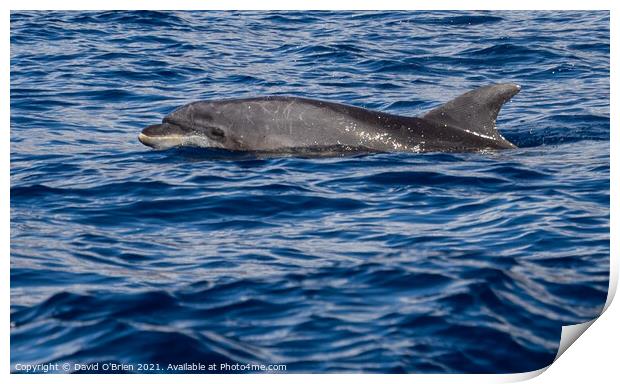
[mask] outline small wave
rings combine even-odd
[[[447,26],[454,25],[458,26],[467,25],[474,25],[491,24],[499,22],[504,18],[495,16],[471,15],[473,16],[457,16],[438,18],[425,18],[415,21],[421,24],[438,25]]]

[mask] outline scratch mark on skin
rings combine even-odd
[[[285,120],[288,124],[289,135],[292,136],[293,134],[293,128],[292,122],[290,116],[291,110],[294,103],[294,100],[291,100],[291,102],[287,104],[284,110],[285,110],[286,114]]]
[[[248,112],[245,116],[246,119],[249,126],[253,125],[253,120],[251,117],[252,106],[256,104],[254,103],[249,103],[248,106]]]

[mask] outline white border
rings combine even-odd
[[[5,219],[2,223],[2,242],[6,266],[3,277],[0,281],[2,288],[2,307],[5,311],[4,326],[0,341],[2,345],[1,356],[5,363],[3,373],[7,377],[4,382],[29,383],[40,381],[53,383],[82,382],[106,383],[112,380],[157,383],[167,383],[171,381],[236,383],[240,382],[285,383],[295,382],[310,383],[317,379],[361,383],[373,383],[385,381],[402,382],[440,383],[451,382],[480,383],[520,381],[535,377],[534,382],[541,383],[565,382],[570,383],[596,379],[607,382],[609,378],[618,377],[617,360],[618,352],[620,313],[617,305],[609,307],[617,287],[618,277],[618,240],[617,200],[611,199],[611,250],[612,270],[610,282],[610,293],[606,305],[606,311],[599,320],[593,322],[585,337],[581,338],[547,369],[523,374],[507,375],[322,375],[177,375],[173,377],[166,375],[10,375],[10,330],[10,292],[9,288],[10,270],[10,209],[8,204],[10,196],[10,136],[9,131],[10,63],[8,54],[2,63],[3,69],[0,74],[6,97],[0,106],[0,111],[5,128],[1,130],[0,144],[3,157],[3,175],[0,196],[2,214]],[[611,64],[618,63],[616,2],[595,0],[585,2],[569,1],[541,1],[527,0],[504,2],[482,0],[465,2],[456,0],[428,1],[399,1],[389,0],[375,1],[359,0],[355,1],[347,0],[336,2],[328,0],[301,1],[289,0],[266,0],[253,2],[237,0],[197,1],[177,0],[173,2],[136,0],[130,1],[107,0],[85,1],[9,1],[2,2],[2,7],[6,8],[2,22],[4,37],[1,44],[3,52],[10,52],[10,21],[9,10],[44,9],[283,9],[373,9],[447,9],[514,9],[525,10],[548,9],[554,10],[569,9],[611,10]],[[611,128],[611,196],[618,196],[618,134]],[[611,70],[611,102],[618,91],[615,71]],[[612,102],[610,127],[615,127],[617,112]]]

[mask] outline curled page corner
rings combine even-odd
[[[610,260],[610,275],[608,293],[605,304],[601,312],[598,316],[591,320],[583,323],[565,326],[562,327],[560,343],[554,362],[590,327],[608,308],[613,300],[616,292],[618,280],[617,265]]]
[[[506,382],[518,382],[528,380],[538,376],[545,372],[589,327],[598,319],[600,315],[589,321],[582,323],[572,325],[562,326],[561,336],[558,351],[552,363],[538,370],[527,372],[512,375]]]
[[[597,317],[589,321],[582,323],[572,325],[562,326],[561,336],[558,351],[554,359],[554,363],[585,331],[598,319],[598,315]]]
[[[607,310],[614,298],[616,293],[618,282],[618,273],[617,264],[614,262],[612,257],[610,261],[610,276],[608,294],[605,304],[600,314],[593,319],[582,323],[564,326],[562,326],[559,348],[553,361],[550,365],[534,371],[512,375],[506,382],[525,381],[540,375],[546,371],[590,326]]]
[[[520,382],[528,380],[538,376],[545,372],[597,319],[609,308],[615,296],[617,290],[619,273],[617,258],[611,256],[612,252],[610,255],[610,267],[609,284],[607,298],[604,306],[599,314],[593,319],[586,322],[572,325],[562,326],[560,341],[557,353],[552,363],[537,370],[526,372],[505,375],[498,382]]]
[[[578,324],[563,326],[561,333],[560,344],[554,362],[590,327],[607,309],[610,305],[616,293],[618,281],[618,275],[617,264],[613,262],[613,258],[610,258],[610,275],[608,293],[605,304],[600,314],[592,320]]]

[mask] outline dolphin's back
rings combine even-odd
[[[401,127],[413,126],[418,118],[399,116],[348,105],[319,100],[289,96],[267,96],[261,97],[205,102],[204,108],[210,111],[216,110],[220,112],[222,117],[228,119],[228,124],[235,127],[244,127],[244,143],[250,148],[257,150],[275,151],[282,148],[321,147],[343,146],[358,149],[364,148],[372,150],[389,151],[402,149],[407,138],[406,133]]]
[[[226,103],[232,111],[246,111],[237,117],[237,124],[250,124],[260,132],[269,133],[261,145],[265,149],[274,150],[278,147],[325,146],[340,145],[382,151],[469,151],[487,148],[515,148],[497,130],[495,125],[497,116],[503,104],[519,91],[520,87],[512,84],[497,84],[476,89],[460,96],[432,110],[421,117],[401,116],[333,102],[292,96],[271,96],[221,101],[223,108]]]

